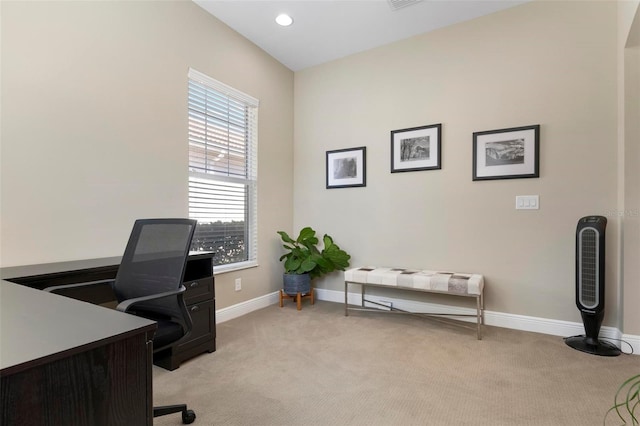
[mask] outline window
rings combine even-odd
[[[189,158],[189,217],[198,221],[191,250],[215,252],[214,265],[231,265],[216,270],[231,269],[255,265],[257,261],[257,142],[258,100],[251,97],[190,68],[188,76]]]

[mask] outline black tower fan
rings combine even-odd
[[[611,343],[599,340],[598,336],[604,315],[605,299],[605,230],[607,222],[606,218],[601,216],[589,216],[581,218],[578,222],[576,234],[576,304],[581,313],[586,335],[582,336],[576,336],[565,339],[566,344],[579,351],[602,356],[615,356],[620,355],[621,351]]]

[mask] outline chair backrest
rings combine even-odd
[[[118,301],[157,294],[178,289],[181,285],[192,239],[196,225],[196,220],[186,219],[140,219],[135,221],[134,225],[115,279],[114,290]],[[169,315],[176,315],[181,311],[178,298],[172,297],[147,302],[141,307],[146,311]]]

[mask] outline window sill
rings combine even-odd
[[[217,275],[234,271],[242,270],[257,267],[259,266],[257,261],[247,261],[245,262],[241,262],[230,264],[220,265],[213,266],[214,276]]]

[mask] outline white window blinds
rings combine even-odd
[[[217,265],[256,262],[257,244],[257,148],[258,100],[249,96],[190,68],[188,92],[189,140],[189,217],[199,220],[192,250],[215,251],[214,261]]]

